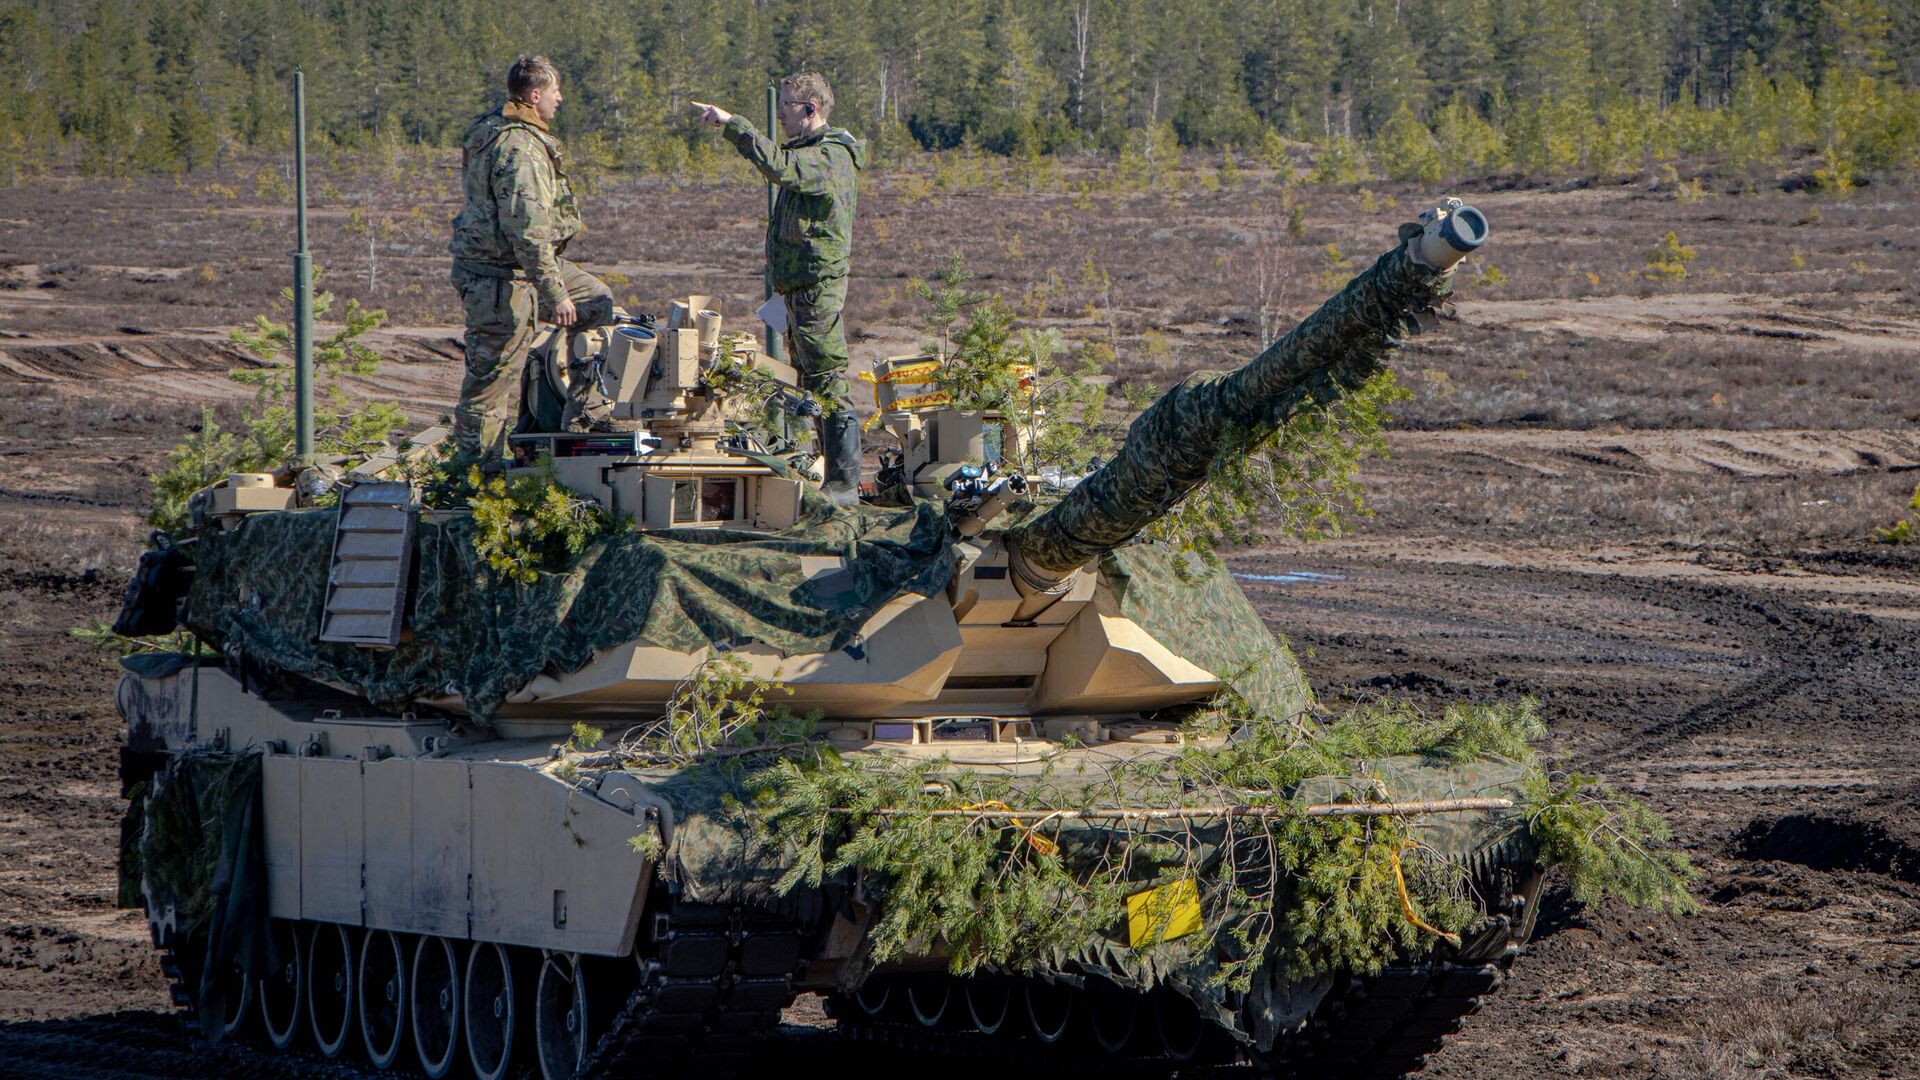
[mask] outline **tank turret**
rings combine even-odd
[[[1258,442],[1281,427],[1304,404],[1330,402],[1376,373],[1404,334],[1417,331],[1421,319],[1437,311],[1451,293],[1452,268],[1488,237],[1488,223],[1481,212],[1454,199],[1422,215],[1422,224],[1403,226],[1403,244],[1382,256],[1300,324],[1235,372],[1196,374],[1168,391],[1134,421],[1118,454],[1048,510],[1006,537],[1018,581],[1038,591],[1053,591],[1077,569],[1134,537],[1204,482],[1219,455]]]

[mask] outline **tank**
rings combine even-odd
[[[411,472],[442,432],[372,460],[234,478],[195,497],[193,530],[151,552],[130,590],[123,629],[193,631],[194,651],[128,659],[117,693],[126,724],[122,902],[144,907],[178,1002],[203,1035],[440,1075],[612,1076],[689,1056],[728,1069],[810,991],[848,1034],[944,1054],[972,1049],[1164,1069],[1245,1059],[1271,1075],[1410,1073],[1502,980],[1533,922],[1542,868],[1517,804],[1525,769],[1501,757],[1384,756],[1361,777],[1306,776],[1282,791],[1218,791],[1210,804],[1152,785],[1208,753],[1260,767],[1258,739],[1314,726],[1306,677],[1228,575],[1137,537],[1204,480],[1217,457],[1362,383],[1449,295],[1452,264],[1486,238],[1486,219],[1456,200],[1437,209],[1298,327],[1233,373],[1190,377],[1141,414],[1115,459],[1072,487],[987,468],[1017,434],[995,416],[957,411],[912,388],[929,361],[903,356],[877,364],[883,422],[899,439],[883,478],[895,504],[839,509],[818,496],[795,432],[808,421],[793,373],[697,296],[665,316],[541,341],[529,370],[516,452],[618,526],[544,568],[487,558],[473,510],[426,506]],[[1456,873],[1446,898],[1406,888],[1399,848],[1387,853],[1400,904],[1379,915],[1368,963],[1310,962],[1246,926],[1304,926],[1307,885],[1268,865],[1278,884],[1256,890],[1236,847],[1280,819],[1296,830],[1404,830]],[[901,865],[861,865],[847,843],[911,827],[973,843],[1016,873],[1072,873],[1088,852],[1109,852],[1102,880],[1068,886],[1012,925],[962,936],[968,900],[911,906]],[[838,777],[881,777],[900,797],[860,806],[774,804],[780,771],[803,757]],[[565,365],[586,365],[631,433],[554,433]],[[1209,922],[1217,902],[1251,919],[1229,934]],[[1454,930],[1423,920],[1444,898]]]

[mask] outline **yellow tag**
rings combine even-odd
[[[1201,928],[1202,918],[1197,887],[1193,879],[1184,879],[1128,896],[1127,901],[1129,946],[1138,948],[1176,939]]]

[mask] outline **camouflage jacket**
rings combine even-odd
[[[564,149],[536,121],[510,103],[500,111],[481,116],[470,124],[462,140],[464,207],[453,222],[453,237],[448,249],[456,260],[490,265],[523,274],[533,281],[545,305],[564,301],[566,292],[558,262],[567,244],[583,227],[564,167]]]
[[[831,127],[777,147],[737,113],[726,125],[725,131],[740,153],[779,189],[768,230],[766,249],[773,290],[786,294],[847,274],[857,193],[857,173],[865,165],[865,145],[845,130]]]

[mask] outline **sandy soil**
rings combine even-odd
[[[1292,638],[1329,706],[1398,694],[1425,702],[1535,695],[1567,764],[1637,792],[1667,816],[1702,870],[1699,915],[1675,918],[1576,902],[1558,883],[1514,979],[1428,1066],[1439,1077],[1920,1077],[1920,704],[1920,554],[1868,538],[1900,514],[1920,472],[1920,293],[1920,204],[1897,190],[1820,204],[1822,227],[1760,243],[1755,232],[1808,217],[1810,196],[1721,194],[1696,207],[1648,186],[1489,195],[1497,237],[1473,271],[1497,262],[1508,283],[1461,287],[1460,322],[1414,342],[1397,366],[1412,390],[1390,459],[1368,466],[1375,516],[1343,539],[1238,552],[1229,560],[1269,623]],[[0,955],[0,1074],[49,1076],[350,1075],[350,1070],[196,1048],[173,1022],[141,917],[112,906],[118,813],[112,666],[70,638],[66,628],[112,615],[141,539],[146,474],[208,406],[230,415],[247,394],[224,373],[253,362],[224,337],[280,285],[278,234],[225,221],[274,216],[260,207],[199,205],[174,191],[47,181],[45,218],[0,238]],[[884,186],[863,205],[863,222],[891,225],[855,279],[856,364],[915,340],[901,281],[958,247],[1009,297],[1026,296],[1093,257],[1112,271],[1110,290],[1032,301],[1035,320],[1117,343],[1123,377],[1164,383],[1192,367],[1251,351],[1258,317],[1216,251],[1272,220],[1271,192],[1113,200],[1083,212],[1067,196],[903,197]],[[617,218],[580,253],[622,271],[642,308],[680,291],[747,294],[755,225],[747,194],[641,185],[600,191]],[[354,389],[400,402],[422,423],[448,408],[459,375],[456,315],[426,226],[400,215],[379,288],[362,296],[403,316],[375,340],[389,364]],[[1289,311],[1317,301],[1318,244],[1383,249],[1399,213],[1365,211],[1352,193],[1315,196]],[[94,211],[151,224],[149,250],[64,254],[61,236]],[[1637,276],[1641,249],[1674,227],[1703,253],[1688,283],[1656,286]],[[855,1061],[811,1013],[798,1013],[788,1051],[823,1066]],[[668,221],[668,205],[687,210],[653,243],[677,264],[622,252],[633,220]],[[1169,232],[1196,242],[1155,247],[1159,262],[1131,258],[1126,237]],[[321,259],[355,274],[356,236]]]

